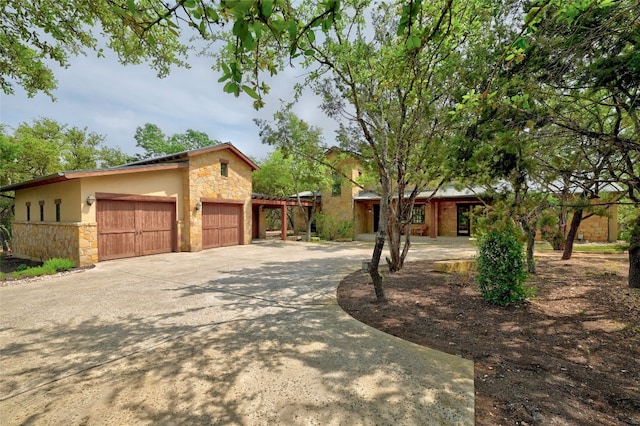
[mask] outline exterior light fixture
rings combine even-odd
[[[96,200],[95,196],[93,195],[89,195],[86,201],[89,206],[93,205]]]
[[[196,211],[200,211],[202,208],[202,204],[203,203],[200,202],[196,203],[195,208]]]

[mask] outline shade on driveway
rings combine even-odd
[[[473,362],[414,345],[365,326],[344,313],[335,302],[335,289],[341,278],[360,267],[361,261],[370,256],[372,246],[365,243],[327,245],[285,242],[263,242],[251,245],[209,250],[198,253],[173,253],[99,263],[93,270],[0,289],[1,324],[0,335],[0,424],[265,424],[376,424],[433,425],[473,423]],[[474,253],[470,248],[424,246],[411,251],[410,259],[460,257]]]

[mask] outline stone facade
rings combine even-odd
[[[238,205],[242,207],[242,226],[240,244],[250,244],[252,235],[252,212],[251,208],[252,172],[257,166],[230,144],[224,144],[158,159],[138,162],[122,167],[103,170],[66,172],[53,175],[46,181],[10,185],[2,190],[14,190],[16,195],[16,219],[13,230],[13,251],[15,256],[43,261],[53,257],[71,258],[80,267],[98,262],[98,235],[96,212],[95,193],[119,196],[139,196],[148,201],[153,201],[154,197],[176,200],[174,250],[181,251],[202,251],[202,202],[213,201]],[[94,203],[86,201],[93,196]]]
[[[202,251],[202,219],[201,210],[196,209],[196,205],[204,199],[214,199],[222,201],[227,200],[232,201],[243,200],[243,229],[242,244],[251,244],[252,212],[251,211],[252,180],[251,175],[253,170],[250,165],[231,152],[227,151],[215,151],[206,154],[190,157],[186,181],[188,186],[185,191],[184,216],[189,222],[187,240],[191,251]],[[226,177],[222,173],[222,167],[226,168]]]
[[[355,220],[354,197],[359,193],[360,189],[349,180],[339,176],[334,176],[336,188],[325,189],[321,192],[322,208],[323,212],[329,214],[336,219],[337,222],[346,221],[356,224]],[[329,160],[333,162],[338,161],[337,168],[340,170],[352,180],[357,181],[361,174],[361,172],[356,161],[352,159],[346,159],[336,160],[335,154],[329,154]]]
[[[31,222],[20,221],[13,224],[13,252],[16,257],[43,261],[53,258],[65,258],[73,260],[77,266],[84,266],[96,263],[98,259],[97,230],[96,224]]]

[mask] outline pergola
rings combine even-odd
[[[314,201],[306,200],[302,200],[298,201],[297,199],[275,197],[261,194],[252,194],[252,218],[253,238],[259,238],[260,236],[261,224],[265,224],[264,217],[264,209],[281,209],[281,240],[287,240],[287,207],[292,206],[301,206],[307,208],[314,207]]]

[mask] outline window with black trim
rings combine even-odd
[[[31,219],[31,202],[26,202],[26,221],[30,221]]]
[[[226,177],[228,176],[228,160],[225,160],[221,159],[220,162],[220,172],[221,176]]]
[[[413,207],[412,216],[412,223],[415,224],[424,224],[425,222],[425,206],[423,205],[418,205]]]
[[[61,220],[61,199],[55,199],[55,216],[56,222],[60,222]]]
[[[39,201],[40,213],[40,220],[41,222],[44,221],[44,204],[45,204],[44,200],[40,200],[42,201]]]

